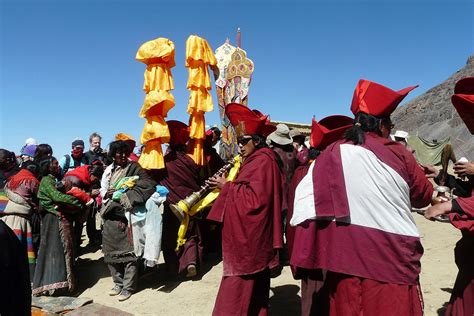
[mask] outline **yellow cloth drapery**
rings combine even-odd
[[[168,91],[174,89],[174,83],[170,68],[175,67],[175,46],[173,42],[166,38],[157,38],[141,45],[136,55],[136,60],[143,62],[147,65],[144,75],[144,83],[143,88],[146,93],[145,99],[140,112],[140,117],[147,118],[139,141],[145,146],[139,160],[140,165],[145,169],[161,169],[165,167],[161,144],[169,141],[170,133],[164,118],[167,116],[169,110],[176,104],[173,95]]]
[[[217,61],[211,48],[206,40],[195,35],[190,35],[186,42],[186,60],[185,65],[188,69],[188,78],[187,89],[190,90],[190,94],[187,111],[190,115],[189,125],[190,129],[190,138],[194,139],[193,146],[189,153],[197,165],[205,165],[205,160],[203,149],[203,143],[205,136],[205,127],[204,112],[208,112],[213,110],[212,98],[209,92],[211,89],[211,84],[208,66],[216,66]]]

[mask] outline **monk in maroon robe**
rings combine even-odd
[[[202,246],[199,225],[195,220],[191,218],[187,230],[185,243],[176,253],[178,230],[180,225],[180,221],[170,209],[170,204],[175,204],[200,189],[201,180],[199,174],[199,168],[188,154],[186,154],[186,144],[189,139],[188,125],[178,121],[167,121],[170,132],[170,145],[168,153],[164,156],[165,164],[165,172],[161,176],[160,185],[164,186],[170,191],[164,206],[162,248],[165,261],[168,270],[173,274],[179,274],[186,272],[186,277],[194,277],[197,272],[197,267],[201,264],[202,254]]]
[[[470,162],[457,162],[454,167],[454,172],[462,178],[467,177],[469,181],[462,181],[460,178],[456,179],[449,174],[444,184],[455,189],[454,193],[458,196],[463,196],[453,200],[431,206],[425,213],[426,218],[431,219],[442,214],[448,214],[450,220],[453,226],[462,231],[462,238],[457,242],[455,250],[455,261],[459,270],[447,308],[445,315],[453,316],[470,315],[474,315],[474,197],[473,193],[474,169],[474,163]],[[474,112],[474,77],[468,77],[457,82],[452,99],[452,103],[467,126],[471,133],[474,133],[474,123],[471,118]],[[426,166],[433,172],[434,176],[439,172],[431,166]]]
[[[325,308],[317,315],[422,315],[423,311],[421,292],[419,286],[420,260],[423,250],[421,246],[419,234],[411,214],[411,207],[425,207],[431,200],[432,186],[411,154],[402,145],[389,141],[388,137],[393,126],[390,120],[391,113],[413,87],[395,91],[376,83],[361,79],[354,93],[351,109],[355,116],[354,123],[344,133],[344,138],[329,144],[311,166],[308,173],[297,186],[291,225],[297,226],[290,264],[294,266],[312,270],[327,270],[323,289]],[[335,127],[329,125],[319,133],[324,134]]]
[[[266,147],[265,140],[261,135],[265,129],[266,118],[257,116],[245,106],[238,104],[229,104],[226,108],[226,114],[237,131],[238,137],[239,149],[244,161],[237,177],[234,182],[226,182],[225,177],[214,177],[209,180],[210,184],[219,187],[221,191],[207,218],[222,223],[223,276],[215,304],[213,315],[267,315],[268,309],[270,282],[270,269],[278,265],[277,250],[283,247],[281,214],[282,198],[282,176],[273,151]]]
[[[298,185],[307,174],[310,166],[324,148],[329,144],[336,140],[341,138],[344,131],[354,122],[351,118],[339,115],[335,115],[323,119],[318,123],[313,118],[310,140],[311,147],[308,153],[308,165],[297,167],[289,189],[288,198],[287,235],[287,241],[290,258],[292,252],[296,229],[300,234],[308,234],[313,237],[314,232],[306,227],[292,227],[289,222],[292,217],[295,197],[295,192]],[[319,313],[324,313],[325,303],[320,291],[324,284],[324,279],[325,271],[321,269],[310,269],[291,265],[292,272],[295,279],[301,279],[301,315],[316,315]],[[308,245],[296,245],[297,251]]]

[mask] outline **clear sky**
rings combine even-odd
[[[299,1],[128,1],[99,0],[91,1],[42,1],[0,0],[0,147],[18,152],[27,137],[34,137],[38,142],[51,144],[57,157],[69,152],[71,141],[78,136],[86,141],[91,132],[99,132],[103,137],[103,145],[107,145],[117,132],[125,132],[139,139],[144,122],[138,115],[145,95],[142,89],[145,65],[135,60],[135,54],[142,43],[160,37],[170,38],[175,44],[177,65],[173,69],[176,105],[169,113],[168,119],[189,120],[186,111],[189,93],[186,89],[187,70],[184,66],[186,38],[193,33],[207,39],[214,50],[224,43],[227,36],[235,46],[237,26],[242,29],[242,45],[255,65],[249,96],[249,105],[278,120],[310,123],[312,115],[318,119],[331,114],[351,115],[349,109],[354,87],[360,78],[372,80],[397,90],[415,84],[421,85],[405,99],[411,99],[443,81],[464,65],[468,57],[474,53],[474,1],[437,0]],[[219,124],[218,108],[213,87],[215,111],[205,115],[207,124]]]

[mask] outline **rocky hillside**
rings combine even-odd
[[[474,55],[468,58],[466,66],[455,73],[445,81],[397,109],[392,115],[392,119],[395,124],[397,129],[408,131],[411,135],[417,135],[429,140],[434,139],[443,139],[450,136],[457,157],[466,156],[470,161],[474,160],[474,138],[468,130],[452,105],[451,100],[455,84],[459,79],[469,76],[474,76]]]

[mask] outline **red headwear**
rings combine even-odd
[[[169,145],[185,145],[188,140],[190,139],[189,132],[189,127],[185,123],[175,120],[168,120],[167,123],[169,129],[170,135]]]
[[[372,115],[380,118],[389,116],[394,111],[397,106],[406,96],[411,90],[415,89],[418,85],[406,88],[399,91],[395,91],[377,83],[362,79],[358,83],[354,92],[352,101],[351,110],[355,115],[360,112]]]
[[[277,128],[271,124],[267,116],[263,115],[262,113],[257,110],[251,110],[246,106],[241,104],[235,103],[229,103],[225,109],[225,113],[229,119],[236,132],[238,136],[257,134],[261,135],[265,137],[267,136]]]
[[[455,108],[460,116],[471,133],[474,134],[474,77],[467,77],[458,81],[455,86],[454,93],[456,93],[452,96],[451,100]]]
[[[328,145],[341,138],[344,132],[353,125],[353,119],[349,117],[341,115],[332,115],[334,116],[329,116],[320,120],[319,123],[313,119],[312,123],[310,141],[310,146],[315,148],[319,150],[324,150]]]

